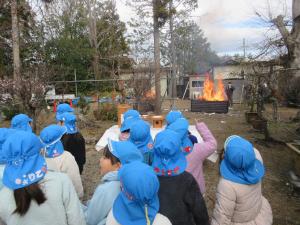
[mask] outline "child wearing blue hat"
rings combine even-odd
[[[171,110],[166,116],[166,120],[167,126],[171,124],[176,121],[176,120],[180,118],[184,118],[183,114],[179,111],[175,110]]]
[[[32,128],[31,125],[32,119],[30,118],[25,114],[19,114],[15,116],[14,116],[11,121],[11,128],[15,129],[20,130],[31,132],[32,132]]]
[[[181,142],[181,149],[184,153],[186,155],[190,154],[192,152],[193,148],[193,144],[189,137],[188,132],[189,123],[185,118],[181,117],[181,118],[176,119],[176,121],[167,126],[167,130],[168,129],[172,130],[179,134]]]
[[[107,216],[113,205],[113,203],[120,191],[120,184],[118,176],[118,171],[120,167],[125,165],[133,161],[142,161],[143,159],[142,155],[138,149],[130,142],[126,141],[121,142],[109,141],[109,144],[104,149],[103,155],[100,159],[100,173],[102,177],[101,182],[96,189],[90,201],[88,201],[87,206],[83,206],[86,222],[90,225],[105,225]]]
[[[47,171],[47,166],[45,161],[40,153],[42,146],[37,136],[32,133],[23,131],[16,131],[7,138],[2,147],[3,153],[7,161],[4,172],[3,179],[3,183],[5,187],[0,190],[0,197],[1,201],[0,208],[0,220],[2,220],[8,225],[22,224],[39,225],[41,224],[46,225],[58,224],[63,225],[85,225],[83,213],[80,207],[80,203],[70,179],[64,174]]]
[[[74,111],[74,110],[69,104],[65,103],[62,103],[57,106],[56,116],[56,120],[59,121],[61,120],[60,116],[64,113],[73,113]]]
[[[66,133],[62,136],[61,140],[63,144],[65,150],[71,153],[74,157],[79,168],[80,174],[82,174],[83,168],[86,161],[86,157],[85,140],[83,136],[78,130],[76,124],[76,117],[74,114],[68,113],[63,113],[61,116],[62,123],[61,125],[66,127],[67,129]]]
[[[69,152],[64,150],[63,145],[61,141],[61,137],[66,133],[67,128],[57,125],[50,125],[43,129],[40,134],[40,139],[44,147],[44,153],[47,164],[49,170],[65,173],[69,176],[72,181],[76,191],[78,194],[79,198],[83,197],[83,188],[81,179],[78,166],[73,155]]]
[[[136,120],[140,120],[141,118],[141,117],[140,113],[136,110],[131,109],[127,111],[126,111],[123,116],[123,122],[121,126],[120,131],[121,132],[119,138],[120,141],[128,140],[130,135],[130,129],[132,125]]]
[[[245,139],[236,135],[234,135],[227,138],[224,145],[225,155],[220,167],[221,178],[220,178],[217,190],[217,199],[212,218],[212,225],[226,224],[253,225],[251,224],[262,225],[271,225],[273,221],[272,211],[269,202],[262,196],[261,181],[265,173],[264,167],[261,161],[256,158],[252,144]]]
[[[148,123],[143,120],[136,120],[132,125],[130,130],[130,134],[129,141],[130,141],[137,146],[137,147],[141,152],[144,157],[144,163],[150,165],[152,164],[153,156],[153,140],[151,136],[149,123]]]
[[[190,173],[185,171],[187,166],[187,162],[184,154],[181,150],[181,138],[179,134],[174,131],[169,129],[166,129],[156,135],[154,146],[154,156],[152,166],[158,177],[160,183],[159,194],[160,207],[159,212],[169,218],[173,225],[209,225],[209,220],[206,205],[202,196],[198,185],[194,177]]]
[[[154,225],[171,225],[171,222],[164,216],[159,213],[159,201],[158,197],[159,183],[158,179],[151,167],[141,162],[132,162],[121,167],[118,175],[121,183],[121,191],[114,203],[113,208],[109,214],[107,220],[106,225]]]
[[[6,128],[0,128],[0,190],[1,190],[3,186],[2,179],[5,166],[6,162],[6,159],[4,154],[3,153],[2,148],[3,144],[9,136],[15,132],[17,130]]]

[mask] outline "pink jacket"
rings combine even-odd
[[[213,135],[208,128],[205,123],[201,122],[196,124],[196,128],[200,134],[204,141],[200,143],[196,143],[193,148],[193,150],[187,157],[187,161],[188,163],[186,171],[190,172],[193,175],[197,182],[200,188],[202,195],[205,191],[205,183],[203,171],[203,164],[204,160],[212,154],[217,148],[217,142]]]

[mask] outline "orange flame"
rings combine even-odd
[[[225,92],[224,85],[221,79],[218,79],[216,90],[214,86],[214,81],[211,80],[208,74],[206,77],[204,83],[203,91],[203,95],[199,97],[199,99],[207,101],[223,101],[227,100],[227,98]]]

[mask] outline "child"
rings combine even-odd
[[[185,155],[187,155],[192,152],[193,148],[193,144],[189,138],[188,135],[188,131],[189,123],[186,119],[182,117],[183,118],[179,118],[168,126],[166,129],[169,129],[174,131],[179,134],[181,142],[181,148]]]
[[[85,140],[81,133],[78,130],[76,126],[76,117],[74,114],[68,113],[63,113],[61,116],[63,123],[62,125],[66,126],[67,130],[65,134],[63,135],[61,140],[63,144],[65,150],[71,153],[74,157],[79,168],[80,174],[82,174],[83,168],[86,161],[86,157]]]
[[[47,167],[44,158],[39,154],[42,147],[39,138],[32,133],[21,131],[17,131],[9,136],[3,145],[3,153],[7,159],[7,163],[4,171],[3,182],[5,187],[0,190],[0,197],[1,201],[0,208],[0,220],[2,220],[8,225],[22,224],[39,225],[50,225],[54,224],[65,225],[85,225],[83,213],[80,207],[80,203],[73,186],[69,178],[65,174],[52,172],[47,171]]]
[[[123,122],[121,126],[120,131],[121,132],[119,138],[120,141],[124,141],[129,139],[130,133],[130,128],[132,124],[133,123],[137,120],[141,119],[140,114],[138,111],[130,109],[131,110],[126,111],[123,116]]]
[[[6,160],[4,154],[2,152],[2,148],[3,144],[9,136],[15,132],[17,130],[6,128],[0,128],[0,190],[1,190],[3,186],[2,179],[5,166],[6,162]]]
[[[129,141],[130,141],[137,146],[137,147],[141,152],[144,158],[144,163],[150,165],[152,164],[153,154],[153,140],[150,133],[150,125],[146,122],[143,120],[136,120],[132,125],[130,129],[130,134]]]
[[[122,166],[119,172],[119,177],[121,184],[121,192],[118,196],[113,205],[113,207],[108,216],[106,225],[154,225],[171,225],[170,221],[164,216],[159,213],[159,202],[158,195],[159,183],[157,177],[150,166],[140,162],[132,162],[123,166]]]
[[[225,150],[225,156],[221,163],[220,170],[222,178],[220,178],[217,190],[217,199],[212,218],[212,225],[226,224],[253,225],[251,224],[262,225],[271,225],[273,221],[272,210],[267,200],[262,196],[261,181],[264,175],[265,171],[264,167],[261,161],[255,157],[255,155],[252,144],[246,140],[236,135],[230,137],[226,140],[224,148]]]
[[[118,176],[118,171],[121,166],[134,161],[142,161],[143,157],[137,148],[131,143],[127,141],[119,142],[109,141],[109,145],[104,148],[103,156],[100,159],[100,173],[103,177],[100,184],[98,186],[90,201],[88,201],[87,206],[83,206],[85,215],[86,221],[89,225],[105,225],[107,216],[113,205],[113,203],[120,191],[120,184]]]
[[[203,195],[205,192],[205,183],[203,171],[203,164],[204,160],[212,154],[217,148],[217,142],[213,135],[208,128],[205,123],[196,121],[196,128],[199,133],[202,137],[203,138],[203,142],[194,144],[193,149],[193,150],[187,157],[187,161],[188,163],[186,171],[190,172],[193,175],[197,182]]]
[[[166,116],[166,120],[167,126],[171,124],[176,121],[176,120],[180,118],[184,118],[184,117],[180,111],[173,111],[173,110],[169,112]]]
[[[14,116],[11,121],[11,128],[19,130],[27,131],[28,132],[32,132],[32,128],[31,125],[32,119],[30,118],[25,114],[19,114],[15,116]]]
[[[74,111],[74,110],[70,105],[66,103],[61,103],[63,104],[59,104],[57,107],[56,116],[56,120],[59,126],[60,125],[62,126],[63,121],[62,120],[62,114],[67,113],[73,113]]]
[[[184,154],[180,149],[181,143],[179,134],[169,129],[168,128],[156,135],[154,147],[154,156],[152,166],[158,177],[160,183],[159,196],[160,207],[159,212],[168,217],[173,225],[209,225],[209,220],[205,203],[200,191],[199,187],[195,179],[190,173],[185,171],[187,164]]]
[[[61,126],[55,125],[50,125],[42,130],[40,134],[40,139],[44,147],[45,153],[45,157],[49,170],[66,173],[72,181],[76,191],[78,194],[79,198],[83,197],[83,188],[81,179],[78,166],[77,165],[74,157],[68,151],[64,151],[63,144],[62,146],[61,138],[66,131],[66,128]]]

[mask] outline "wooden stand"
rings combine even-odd
[[[164,119],[164,117],[160,115],[156,115],[158,116],[152,116],[152,124],[153,128],[162,128]]]

